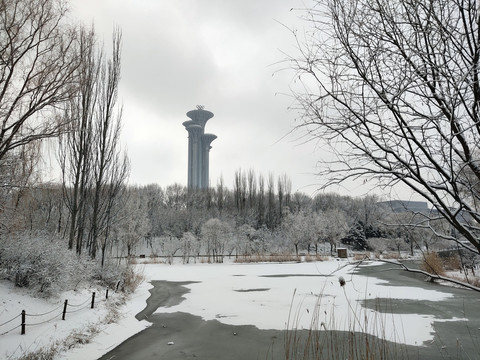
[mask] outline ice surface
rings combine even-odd
[[[159,308],[156,312],[188,312],[208,320],[213,319],[232,325],[254,325],[261,329],[311,328],[313,315],[317,312],[318,328],[322,321],[327,329],[364,331],[406,344],[418,345],[433,339],[432,321],[443,321],[428,314],[384,314],[361,306],[361,300],[381,298],[425,301],[439,301],[453,296],[447,292],[428,290],[418,287],[385,286],[387,282],[371,276],[367,277],[353,273],[353,267],[344,261],[327,261],[322,262],[267,264],[176,264],[172,265],[160,264],[138,265],[138,270],[144,273],[147,281],[141,285],[129,301],[121,310],[122,317],[117,324],[96,325],[106,314],[105,302],[98,302],[95,310],[87,309],[67,315],[67,321],[57,319],[42,325],[27,327],[27,334],[22,336],[19,329],[0,337],[0,358],[4,357],[14,359],[26,351],[31,351],[63,339],[73,331],[85,331],[92,323],[101,330],[91,343],[71,349],[59,357],[68,360],[98,358],[131,336],[149,326],[149,322],[136,320],[134,316],[145,307],[151,280],[182,281],[199,281],[186,286],[191,290],[180,304],[171,307]],[[56,300],[48,301],[31,297],[25,292],[4,281],[0,285],[0,324],[19,314],[23,308],[32,313],[42,313],[61,305],[67,297],[71,303],[80,303],[90,296],[89,292],[67,292]],[[347,282],[342,288],[338,280],[341,275]],[[374,267],[380,263],[370,263]]]

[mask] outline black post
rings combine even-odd
[[[21,335],[24,335],[25,333],[25,324],[26,314],[25,310],[22,310],[21,317]]]
[[[65,317],[68,304],[68,300],[66,299],[64,303],[64,306],[62,316],[62,320],[65,320]]]
[[[94,307],[95,293],[94,291],[92,294],[91,308],[93,309]]]
[[[108,299],[109,292],[109,288],[107,286],[106,291],[106,299]]]

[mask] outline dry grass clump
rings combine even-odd
[[[396,342],[398,334],[394,334],[391,341],[386,340],[387,336],[385,326],[386,322],[393,320],[388,318],[388,310],[377,304],[377,310],[373,316],[369,309],[353,308],[349,300],[349,310],[352,314],[348,321],[348,331],[337,330],[335,311],[331,312],[330,317],[326,316],[328,312],[320,310],[323,296],[319,296],[318,301],[313,312],[310,328],[301,329],[298,323],[300,316],[300,307],[294,314],[291,307],[284,338],[285,360],[347,359],[352,360],[385,360],[408,359],[408,354],[406,346]]]
[[[100,332],[100,326],[92,324],[85,328],[72,331],[65,339],[59,340],[52,344],[24,354],[16,360],[53,360],[57,358],[57,355],[66,350],[82,345],[90,343],[95,336]]]
[[[401,254],[397,252],[384,252],[382,256],[383,259],[391,259],[398,260],[403,258]]]
[[[163,264],[167,262],[166,259],[156,256],[151,256],[149,257],[141,258],[131,257],[128,259],[128,263],[133,265],[140,264]]]
[[[441,259],[445,270],[450,271],[458,270],[461,269],[461,262],[458,256],[452,255]]]
[[[429,274],[440,275],[445,275],[445,269],[444,264],[442,260],[439,255],[435,252],[430,252],[423,255],[423,261],[421,264],[420,268],[424,271],[428,272]]]
[[[126,292],[127,293],[133,293],[136,289],[144,280],[144,275],[136,271],[135,270],[135,269],[130,266],[128,266],[124,272],[123,275],[123,283],[122,290]]]
[[[309,254],[304,257],[304,261],[307,262],[328,261],[326,260],[330,259],[326,256],[317,254],[315,255],[311,255]]]
[[[365,253],[355,253],[353,259],[355,261],[360,261],[364,260],[369,259],[369,254]]]
[[[396,252],[392,252],[388,251],[389,252],[381,251],[376,251],[374,254],[374,258],[377,259],[383,259],[398,260],[403,259],[403,257],[400,253]]]
[[[239,256],[235,258],[235,263],[250,263],[271,262],[301,262],[301,257],[295,255],[289,254],[278,254],[266,255],[256,254],[254,255],[249,255]]]
[[[448,277],[452,279],[468,283],[476,287],[480,288],[480,277],[474,277],[469,275],[467,278],[465,275],[462,275],[448,274]]]
[[[24,354],[20,357],[16,359],[18,360],[36,360],[40,359],[45,360],[54,360],[55,357],[58,351],[55,345],[44,347],[43,347],[34,351]]]

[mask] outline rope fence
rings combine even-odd
[[[55,308],[46,312],[37,314],[27,313],[25,309],[18,315],[4,322],[0,323],[0,336],[2,336],[12,332],[20,328],[20,334],[23,335],[26,333],[26,327],[35,326],[51,322],[61,317],[62,320],[66,320],[66,314],[75,313],[88,308],[94,309],[96,292],[92,292],[92,296],[87,299],[83,302],[79,304],[69,304],[67,299],[62,304]],[[27,322],[28,317],[37,318],[53,314],[54,315],[45,320],[40,320],[36,322]],[[96,301],[106,301],[109,296],[109,289],[107,288],[103,299]],[[11,323],[20,318],[20,324],[16,325],[12,324]],[[8,328],[8,323],[11,327],[7,330],[2,332],[3,328]],[[72,308],[75,308],[71,310],[68,310],[70,306]]]

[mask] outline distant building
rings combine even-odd
[[[212,134],[208,134],[204,132],[206,122],[215,115],[211,111],[204,110],[203,106],[197,106],[197,109],[190,111],[186,114],[191,120],[182,123],[188,132],[188,189],[204,189],[209,187],[209,152],[211,148],[210,143],[218,137]]]
[[[377,204],[391,211],[396,213],[407,212],[426,215],[431,216],[439,216],[440,214],[439,210],[434,207],[429,208],[427,202],[418,201],[396,200],[387,201],[379,202]],[[466,211],[461,210],[455,214],[455,218],[462,223],[469,223],[473,220],[471,215]],[[450,208],[450,212],[455,212],[455,208]]]
[[[427,202],[417,201],[395,200],[388,201],[378,202],[378,205],[382,206],[394,212],[411,212],[428,213],[431,211],[428,207]]]

